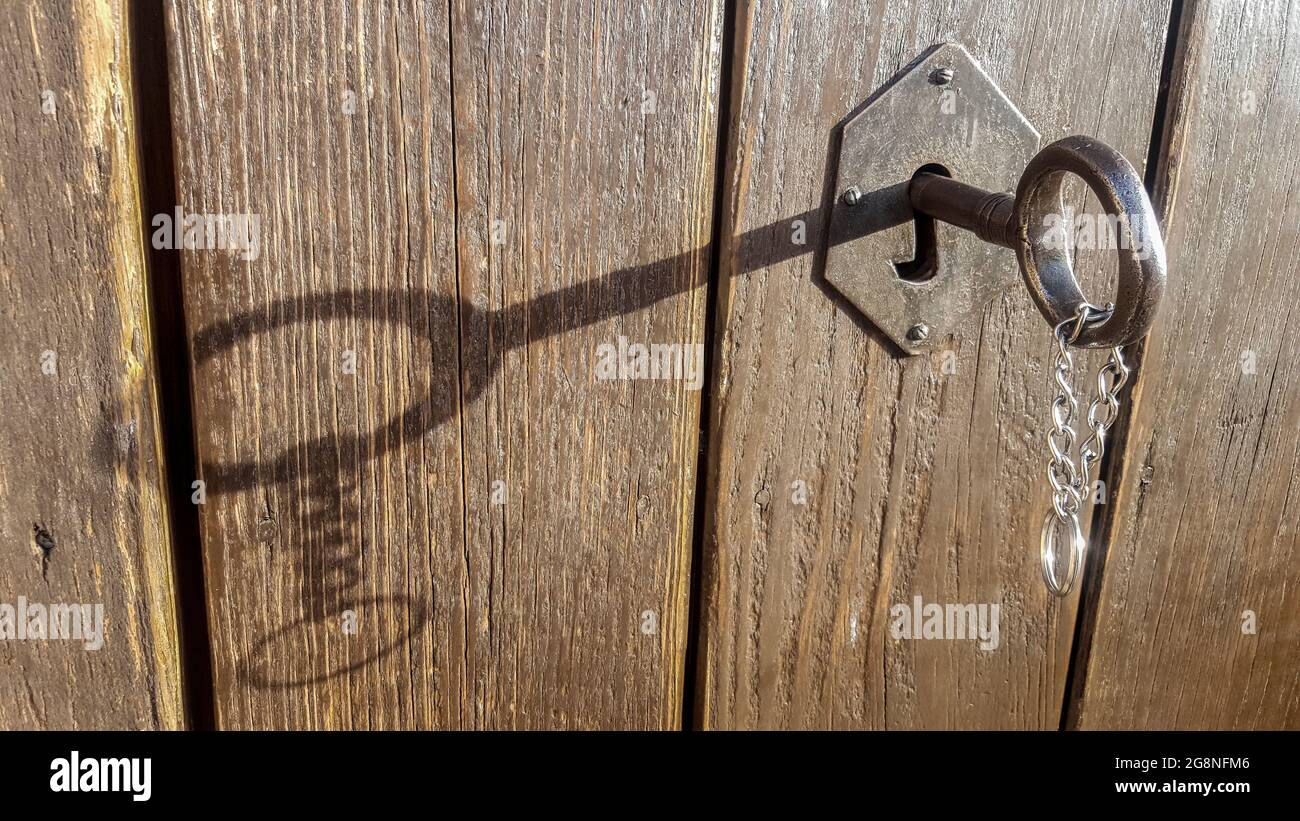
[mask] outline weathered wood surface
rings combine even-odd
[[[1042,470],[1049,402],[1050,331],[1021,288],[1010,290],[930,356],[899,359],[892,345],[819,285],[814,250],[833,195],[833,130],[877,87],[931,44],[951,39],[965,46],[1048,141],[1073,133],[1092,133],[1141,165],[1147,151],[1168,19],[1168,2],[894,3],[881,1],[821,4],[741,3],[739,9],[726,181],[718,317],[721,338],[711,416],[698,724],[705,727],[1056,728],[1060,723],[1077,600],[1050,602],[1037,563],[1038,531],[1049,502]],[[925,602],[997,604],[1000,608],[999,646],[984,652],[972,641],[895,641],[889,634],[889,608],[919,595]],[[795,217],[807,219],[807,247],[792,247]],[[1105,279],[1091,259],[1086,283],[1098,292]],[[807,504],[797,504],[795,481],[806,483]],[[1096,356],[1080,356],[1078,368],[1096,367]]]
[[[1171,287],[1145,350],[1111,530],[1113,534],[1095,607],[1096,623],[1069,725],[1087,728],[1180,728],[1251,729],[1300,727],[1300,515],[1300,333],[1300,296],[1295,277],[1300,261],[1300,131],[1300,7],[1271,3],[1189,2],[1170,94],[1169,143],[1157,193],[1164,205]]]
[[[7,103],[0,143],[0,289],[5,292],[0,350],[0,389],[5,409],[0,439],[0,604],[102,604],[104,644],[95,651],[79,640],[0,640],[0,728],[174,729],[184,725],[171,552],[161,454],[140,203],[126,2],[6,2],[0,9],[0,95]]]
[[[197,443],[208,498],[201,509],[216,685],[217,722],[220,727],[675,727],[681,720],[699,396],[680,381],[598,381],[596,346],[615,341],[702,343],[713,186],[721,21],[719,4],[671,3],[648,15],[628,4],[544,4],[521,10],[499,3],[177,3],[168,6],[179,201],[190,212],[246,212],[261,215],[261,249],[255,260],[220,251],[186,250],[183,259],[194,362]]]

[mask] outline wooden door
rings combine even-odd
[[[1091,133],[1140,163],[1151,135],[1169,10],[1168,3],[918,3],[744,4],[738,17],[722,220],[726,237],[719,270],[719,350],[710,425],[710,480],[707,492],[699,724],[711,728],[805,727],[838,728],[996,727],[1038,729],[1058,726],[1075,630],[1076,602],[1050,600],[1037,565],[1038,532],[1048,500],[1042,475],[1052,352],[1050,331],[1021,287],[1007,291],[930,356],[906,357],[820,280],[815,253],[789,254],[789,220],[803,217],[818,238],[834,197],[834,130],[878,87],[935,41],[960,41],[1048,142],[1075,132]],[[975,642],[899,642],[889,635],[890,608],[918,597],[924,602],[999,605],[1002,629],[998,648],[982,651]],[[1008,250],[1001,264],[1017,265]]]
[[[1288,596],[1297,572],[1297,404],[1286,343],[1298,292],[1288,286],[1296,248],[1294,179],[1295,104],[1277,91],[1295,82],[1296,13],[1285,4],[1119,2],[1013,4],[866,3],[820,6],[756,2],[739,9],[722,220],[725,237],[718,280],[718,361],[711,415],[697,726],[827,728],[1294,727],[1300,718],[1300,636]],[[1083,596],[1054,601],[1038,576],[1038,528],[1049,498],[1042,477],[1052,349],[1050,332],[1022,290],[1007,292],[934,355],[903,358],[853,310],[820,288],[816,255],[789,253],[789,219],[829,210],[835,145],[808,151],[807,134],[825,135],[880,83],[931,42],[962,41],[1048,141],[1072,133],[1092,133],[1147,168],[1168,235],[1171,288],[1149,345],[1129,353],[1141,361],[1127,414],[1114,433],[1106,485],[1089,537],[1093,544]],[[998,604],[1002,625],[999,648],[985,652],[974,642],[898,640],[889,629],[892,605],[925,602]],[[1110,261],[1080,255],[1090,293],[1105,292]],[[1079,372],[1100,364],[1096,355],[1079,358]]]
[[[0,618],[0,726],[31,728],[1275,728],[1300,726],[1300,379],[1293,358],[1300,138],[1300,12],[1282,0],[703,2],[322,1],[29,3],[0,11],[0,83],[14,110],[0,132],[0,280],[6,287],[0,432],[0,609],[18,601],[100,603],[104,646],[9,640]],[[875,90],[932,44],[960,42],[1048,142],[1078,132],[1109,142],[1141,169],[1163,221],[1170,283],[1109,443],[1083,590],[1058,601],[1044,589],[1037,561],[1053,350],[1050,330],[1018,283],[937,340],[933,353],[907,357],[825,281],[826,217],[835,202],[839,129]],[[893,609],[920,602],[997,606],[996,642],[896,638]],[[1089,295],[1115,287],[1112,259],[1081,251],[1075,263]],[[1099,353],[1076,358],[1077,385],[1090,396]]]

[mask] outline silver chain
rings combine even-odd
[[[1129,379],[1130,369],[1124,361],[1121,346],[1112,347],[1108,361],[1097,371],[1098,394],[1089,407],[1086,419],[1090,434],[1079,447],[1078,463],[1072,456],[1077,435],[1073,422],[1080,405],[1070,382],[1074,359],[1070,349],[1089,322],[1107,317],[1113,307],[1102,309],[1085,303],[1081,304],[1075,316],[1058,324],[1054,330],[1058,350],[1054,370],[1054,378],[1059,390],[1051,405],[1052,427],[1047,436],[1051,456],[1047,463],[1047,476],[1053,491],[1052,510],[1045,519],[1040,539],[1040,557],[1044,579],[1050,592],[1057,596],[1067,596],[1074,587],[1082,568],[1086,547],[1079,518],[1084,498],[1091,494],[1092,467],[1104,456],[1106,434],[1120,414],[1119,392]],[[1058,578],[1055,546],[1057,533],[1062,525],[1069,529],[1070,542],[1068,575],[1064,579]]]

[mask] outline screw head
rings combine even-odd
[[[863,195],[860,189],[856,186],[851,186],[841,194],[841,199],[844,204],[851,206],[857,205],[862,200]]]
[[[929,82],[934,85],[939,86],[945,86],[951,83],[954,77],[954,70],[949,67],[940,67],[932,70],[929,75]]]
[[[913,342],[924,342],[928,337],[930,333],[930,328],[925,324],[919,323],[914,325],[907,331],[906,335],[909,340]]]

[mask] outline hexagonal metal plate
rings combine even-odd
[[[1040,145],[1039,134],[960,45],[947,43],[932,47],[883,86],[843,128],[838,169],[838,182],[826,259],[826,279],[908,354],[921,353],[974,317],[993,297],[1020,278],[1015,254],[954,226],[936,222],[937,262],[933,276],[921,282],[901,278],[894,267],[915,257],[916,242],[906,184],[921,166],[940,164],[957,180],[993,191],[1014,191],[1019,176]],[[849,206],[841,195],[853,186],[863,193],[859,202]],[[939,69],[951,70],[952,78],[945,86],[930,76]],[[923,340],[908,335],[919,324],[929,329]]]

